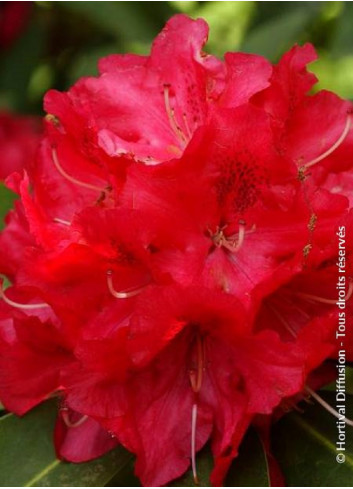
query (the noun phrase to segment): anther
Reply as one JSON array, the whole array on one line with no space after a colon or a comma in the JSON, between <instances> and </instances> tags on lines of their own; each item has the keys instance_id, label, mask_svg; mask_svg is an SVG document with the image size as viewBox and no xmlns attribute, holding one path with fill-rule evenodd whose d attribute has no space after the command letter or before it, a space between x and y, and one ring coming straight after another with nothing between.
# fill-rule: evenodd
<instances>
[{"instance_id":1,"label":"anther","mask_svg":"<svg viewBox=\"0 0 353 489\"><path fill-rule=\"evenodd\" d=\"M82 415L82 417L75 422L72 422L70 419L69 414L67 408L62 408L61 410L62 418L67 427L71 428L75 428L81 426L88 418L88 416L86 415Z\"/></svg>"},{"instance_id":2,"label":"anther","mask_svg":"<svg viewBox=\"0 0 353 489\"><path fill-rule=\"evenodd\" d=\"M343 142L347 136L351 128L351 115L349 112L347 115L345 126L342 133L341 134L337 141L326 151L322 154L320 155L316 158L306 163L301 166L300 170L304 169L304 171L313 166L327 157L337 149Z\"/></svg>"},{"instance_id":3,"label":"anther","mask_svg":"<svg viewBox=\"0 0 353 489\"><path fill-rule=\"evenodd\" d=\"M195 484L199 484L199 482L197 473L196 456L196 438L197 420L197 416L198 408L197 404L193 404L192 410L191 427L191 459L192 471Z\"/></svg>"},{"instance_id":4,"label":"anther","mask_svg":"<svg viewBox=\"0 0 353 489\"><path fill-rule=\"evenodd\" d=\"M340 420L344 421L347 425L352 426L353 426L353 420L350 419L345 417L344 418L329 404L318 394L308 386L306 386L305 389L316 401L320 404L331 414Z\"/></svg>"},{"instance_id":5,"label":"anther","mask_svg":"<svg viewBox=\"0 0 353 489\"><path fill-rule=\"evenodd\" d=\"M58 117L52 114L47 114L44 119L51 123L56 127L59 127L60 125L60 121Z\"/></svg>"},{"instance_id":6,"label":"anther","mask_svg":"<svg viewBox=\"0 0 353 489\"><path fill-rule=\"evenodd\" d=\"M1 283L0 284L0 296L4 301L6 303L10 306L13 307L20 309L26 310L30 310L42 308L50 308L49 304L45 303L28 304L24 304L16 302L10 299L6 296L5 292Z\"/></svg>"},{"instance_id":7,"label":"anther","mask_svg":"<svg viewBox=\"0 0 353 489\"><path fill-rule=\"evenodd\" d=\"M314 295L303 293L297 292L296 294L297 296L305 299L330 305L335 305L338 301L340 299L329 299ZM351 297L353 293L353 283L352 280L349 284L348 290L344 299L346 301L348 301Z\"/></svg>"},{"instance_id":8,"label":"anther","mask_svg":"<svg viewBox=\"0 0 353 489\"><path fill-rule=\"evenodd\" d=\"M225 229L225 225L223 228L217 230L215 234L212 237L214 242L217 247L222 247L226 248L229 252L235 253L239 251L243 244L245 238L246 230L246 224L244 220L239 220L239 226L238 235L234 235L229 237L225 237L223 231Z\"/></svg>"},{"instance_id":9,"label":"anther","mask_svg":"<svg viewBox=\"0 0 353 489\"><path fill-rule=\"evenodd\" d=\"M52 159L55 166L57 170L61 175L61 176L67 180L71 183L85 188L99 192L103 192L105 195L106 189L97 186L86 182L83 182L70 175L64 170L59 161L56 149L53 146L52 151Z\"/></svg>"},{"instance_id":10,"label":"anther","mask_svg":"<svg viewBox=\"0 0 353 489\"><path fill-rule=\"evenodd\" d=\"M108 270L107 273L107 283L109 291L113 297L120 299L124 299L133 297L141 293L147 286L148 285L145 285L136 289L123 291L116 291L113 284L113 274L112 270Z\"/></svg>"},{"instance_id":11,"label":"anther","mask_svg":"<svg viewBox=\"0 0 353 489\"><path fill-rule=\"evenodd\" d=\"M176 136L180 139L183 144L187 143L187 140L180 127L177 123L176 120L174 110L171 106L170 103L170 96L169 92L170 88L170 84L164 84L163 86L165 106L169 121L170 125Z\"/></svg>"}]
</instances>

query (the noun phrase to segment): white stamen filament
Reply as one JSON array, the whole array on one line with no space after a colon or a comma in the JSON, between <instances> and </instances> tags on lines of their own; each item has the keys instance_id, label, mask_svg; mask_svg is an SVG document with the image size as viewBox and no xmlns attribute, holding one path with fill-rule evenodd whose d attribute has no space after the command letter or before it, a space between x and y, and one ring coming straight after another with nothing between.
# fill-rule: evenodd
<instances>
[{"instance_id":1,"label":"white stamen filament","mask_svg":"<svg viewBox=\"0 0 353 489\"><path fill-rule=\"evenodd\" d=\"M67 226L70 226L71 224L70 222L59 218L54 218L53 221L60 224Z\"/></svg>"},{"instance_id":2,"label":"white stamen filament","mask_svg":"<svg viewBox=\"0 0 353 489\"><path fill-rule=\"evenodd\" d=\"M329 404L318 394L313 390L310 387L306 386L305 389L316 401L320 404L331 414L340 420L345 421L346 425L353 426L353 420L344 417L343 420L340 414Z\"/></svg>"},{"instance_id":3,"label":"white stamen filament","mask_svg":"<svg viewBox=\"0 0 353 489\"><path fill-rule=\"evenodd\" d=\"M187 140L181 129L177 123L175 117L174 109L171 107L170 102L169 90L170 86L169 84L164 84L163 88L164 92L164 98L165 106L169 121L171 127L176 136L181 140L181 142L185 144Z\"/></svg>"},{"instance_id":4,"label":"white stamen filament","mask_svg":"<svg viewBox=\"0 0 353 489\"><path fill-rule=\"evenodd\" d=\"M133 297L139 294L145 289L147 285L145 285L136 289L129 290L123 291L116 291L113 284L113 278L112 276L113 274L111 270L107 270L107 283L109 291L113 297L117 298L118 299L124 299Z\"/></svg>"},{"instance_id":5,"label":"white stamen filament","mask_svg":"<svg viewBox=\"0 0 353 489\"><path fill-rule=\"evenodd\" d=\"M70 175L64 170L59 161L56 149L52 147L52 159L55 166L57 170L61 175L63 177L71 183L79 186L105 194L106 190L106 189L97 186L86 182L83 182Z\"/></svg>"},{"instance_id":6,"label":"white stamen filament","mask_svg":"<svg viewBox=\"0 0 353 489\"><path fill-rule=\"evenodd\" d=\"M319 296L303 293L297 293L295 294L299 297L313 301L323 303L323 304L334 305L337 303L339 299L329 299L323 298ZM353 282L350 282L348 290L344 300L347 301L350 299L353 293Z\"/></svg>"},{"instance_id":7,"label":"white stamen filament","mask_svg":"<svg viewBox=\"0 0 353 489\"><path fill-rule=\"evenodd\" d=\"M50 308L49 304L45 303L29 304L24 304L16 302L12 300L7 297L4 290L3 289L2 284L0 284L0 296L4 301L6 303L10 306L13 307L20 309L27 310L32 310L40 308Z\"/></svg>"},{"instance_id":8,"label":"white stamen filament","mask_svg":"<svg viewBox=\"0 0 353 489\"><path fill-rule=\"evenodd\" d=\"M88 416L87 415L83 415L80 419L75 422L72 422L70 419L67 409L62 409L62 418L67 427L71 428L75 428L78 427L84 423L88 418Z\"/></svg>"},{"instance_id":9,"label":"white stamen filament","mask_svg":"<svg viewBox=\"0 0 353 489\"><path fill-rule=\"evenodd\" d=\"M348 113L344 129L337 141L326 151L322 154L307 163L303 164L301 168L303 168L306 170L324 159L332 153L342 144L349 132L351 127L351 115L349 114Z\"/></svg>"},{"instance_id":10,"label":"white stamen filament","mask_svg":"<svg viewBox=\"0 0 353 489\"><path fill-rule=\"evenodd\" d=\"M270 304L268 304L268 306L276 316L285 328L292 336L293 338L297 338L297 335L295 331L290 325L278 311L276 308L275 308Z\"/></svg>"},{"instance_id":11,"label":"white stamen filament","mask_svg":"<svg viewBox=\"0 0 353 489\"><path fill-rule=\"evenodd\" d=\"M197 404L193 404L192 410L191 429L191 459L192 471L195 484L199 484L198 475L197 476L196 454L196 438L197 420L197 416L198 408Z\"/></svg>"}]
</instances>

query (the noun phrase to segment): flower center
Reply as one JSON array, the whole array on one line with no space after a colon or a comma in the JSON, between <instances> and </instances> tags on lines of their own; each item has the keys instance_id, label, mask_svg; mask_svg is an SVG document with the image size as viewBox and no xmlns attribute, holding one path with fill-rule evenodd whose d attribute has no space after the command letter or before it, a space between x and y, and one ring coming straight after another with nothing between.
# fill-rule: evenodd
<instances>
[{"instance_id":1,"label":"flower center","mask_svg":"<svg viewBox=\"0 0 353 489\"><path fill-rule=\"evenodd\" d=\"M238 252L242 246L244 242L246 230L246 224L244 220L239 220L239 229L237 234L227 237L224 235L224 231L227 225L222 227L218 227L214 234L209 230L210 235L212 240L216 247L220 248L222 247L233 253Z\"/></svg>"}]
</instances>

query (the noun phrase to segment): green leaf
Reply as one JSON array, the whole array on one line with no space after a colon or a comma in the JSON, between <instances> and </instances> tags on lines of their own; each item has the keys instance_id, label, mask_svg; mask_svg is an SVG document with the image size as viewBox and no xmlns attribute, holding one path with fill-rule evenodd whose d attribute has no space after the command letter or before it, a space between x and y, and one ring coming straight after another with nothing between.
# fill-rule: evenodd
<instances>
[{"instance_id":1,"label":"green leaf","mask_svg":"<svg viewBox=\"0 0 353 489\"><path fill-rule=\"evenodd\" d=\"M34 15L27 30L17 41L14 46L1 57L1 62L0 91L6 94L6 108L11 108L20 112L32 110L29 105L28 90L29 81L43 53L45 45L45 25Z\"/></svg>"},{"instance_id":2,"label":"green leaf","mask_svg":"<svg viewBox=\"0 0 353 489\"><path fill-rule=\"evenodd\" d=\"M273 443L273 452L280 464L288 486L330 487L332 486L351 487L353 476L353 447L351 442L353 433L353 427L346 426L346 449L345 453L346 459L345 463L338 464L335 456L339 453L336 449L336 442L338 438L338 433L336 423L337 419L326 411L321 405L316 404L312 405L302 405L305 410L303 414L292 413L283 417L274 427L272 435ZM346 401L347 417L352 416L353 410L353 396L348 395ZM321 392L322 397L334 407L335 403L335 393Z\"/></svg>"},{"instance_id":3,"label":"green leaf","mask_svg":"<svg viewBox=\"0 0 353 489\"><path fill-rule=\"evenodd\" d=\"M196 485L194 481L193 475L190 469L184 476L169 484L172 487L195 487L199 486L204 487L210 487L210 482L209 478L212 470L213 464L213 460L211 452L209 446L207 446L197 455L197 471L199 482L200 483Z\"/></svg>"},{"instance_id":4,"label":"green leaf","mask_svg":"<svg viewBox=\"0 0 353 489\"><path fill-rule=\"evenodd\" d=\"M131 460L123 467L119 473L114 476L106 485L106 487L141 487L141 484L138 478L134 474L134 465L135 459L131 457Z\"/></svg>"},{"instance_id":5,"label":"green leaf","mask_svg":"<svg viewBox=\"0 0 353 489\"><path fill-rule=\"evenodd\" d=\"M349 394L353 395L353 367L347 366L346 367L346 393ZM336 390L336 382L334 381L327 385L322 388L324 391L328 391L335 392Z\"/></svg>"},{"instance_id":6,"label":"green leaf","mask_svg":"<svg viewBox=\"0 0 353 489\"><path fill-rule=\"evenodd\" d=\"M230 487L270 487L266 455L261 442L254 429L250 428L248 431L240 447L238 456L234 461L226 477L225 486ZM197 470L199 481L199 486L210 487L210 476L213 466L213 461L210 449L206 446L199 454L197 458ZM195 486L192 472L188 471L182 478L170 485L174 487L191 487Z\"/></svg>"},{"instance_id":7,"label":"green leaf","mask_svg":"<svg viewBox=\"0 0 353 489\"><path fill-rule=\"evenodd\" d=\"M242 47L242 51L259 54L268 57L273 60L275 59L294 44L299 41L301 37L305 32L308 25L316 16L319 8L321 8L320 2L306 2L296 8L288 11L282 7L282 13L260 24L250 31Z\"/></svg>"},{"instance_id":8,"label":"green leaf","mask_svg":"<svg viewBox=\"0 0 353 489\"><path fill-rule=\"evenodd\" d=\"M246 2L200 2L199 7L193 13L193 17L202 17L207 21L210 27L210 34L207 46L207 51L219 56L223 56L224 52L237 50L242 42L255 8L255 2L248 1Z\"/></svg>"},{"instance_id":9,"label":"green leaf","mask_svg":"<svg viewBox=\"0 0 353 489\"><path fill-rule=\"evenodd\" d=\"M338 21L338 24L335 32L335 36L332 43L332 51L334 55L339 56L345 55L352 54L353 46L353 30L352 26L353 12L353 2L339 2L343 4L343 10L341 15Z\"/></svg>"},{"instance_id":10,"label":"green leaf","mask_svg":"<svg viewBox=\"0 0 353 489\"><path fill-rule=\"evenodd\" d=\"M73 464L62 462L56 459L53 444L52 436L57 410L56 401L48 401L21 418L8 414L0 418L0 470L2 486L44 487L49 486L83 486L92 487L103 486L124 468L132 460L132 455L120 447L100 458L89 463Z\"/></svg>"},{"instance_id":11,"label":"green leaf","mask_svg":"<svg viewBox=\"0 0 353 489\"><path fill-rule=\"evenodd\" d=\"M251 428L247 433L240 447L239 454L232 465L227 476L226 482L226 486L235 487L270 487L269 470L268 472L267 457L264 448L255 430Z\"/></svg>"},{"instance_id":12,"label":"green leaf","mask_svg":"<svg viewBox=\"0 0 353 489\"><path fill-rule=\"evenodd\" d=\"M4 186L4 184L0 182L0 228L1 230L4 226L4 219L7 213L12 206L16 195Z\"/></svg>"},{"instance_id":13,"label":"green leaf","mask_svg":"<svg viewBox=\"0 0 353 489\"><path fill-rule=\"evenodd\" d=\"M66 9L68 12L72 12L81 17L82 21L87 20L95 26L99 28L104 32L112 36L117 39L121 39L125 41L142 41L151 40L156 33L156 27L154 19L147 15L142 14L145 2L135 2L132 4L129 2L101 2L99 1L85 2L69 1L71 2L60 2L59 6Z\"/></svg>"}]
</instances>

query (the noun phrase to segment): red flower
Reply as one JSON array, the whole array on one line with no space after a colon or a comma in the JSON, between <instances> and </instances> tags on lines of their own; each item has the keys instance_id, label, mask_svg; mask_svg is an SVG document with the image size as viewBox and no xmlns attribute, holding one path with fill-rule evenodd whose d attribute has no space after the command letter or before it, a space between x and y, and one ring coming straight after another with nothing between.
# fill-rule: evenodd
<instances>
[{"instance_id":1,"label":"red flower","mask_svg":"<svg viewBox=\"0 0 353 489\"><path fill-rule=\"evenodd\" d=\"M351 105L330 93L306 94L316 80L305 68L315 55L311 46L295 47L274 68L262 57L229 52L223 62L202 52L207 36L206 22L176 15L154 42L150 56L111 56L100 61L100 77L82 79L66 93L51 91L46 95L46 133L35 164L27 164L24 175L13 174L6 182L21 198L0 237L0 271L9 277L13 286L2 293L4 303L0 311L0 397L7 408L21 414L48 397L56 394L61 400L55 435L57 455L75 463L96 457L120 443L137 455L136 471L144 485L162 485L182 475L190 465L197 480L196 453L209 440L214 456L213 484L220 485L250 423L261 416L265 423L285 405L293 405L309 393L328 378L325 361L335 355L334 275L337 252L336 228L343 226L352 233L352 196L349 189L353 164L352 154ZM347 281L346 302L350 308L353 286ZM347 243L347 256L353 252Z\"/></svg>"}]
</instances>

